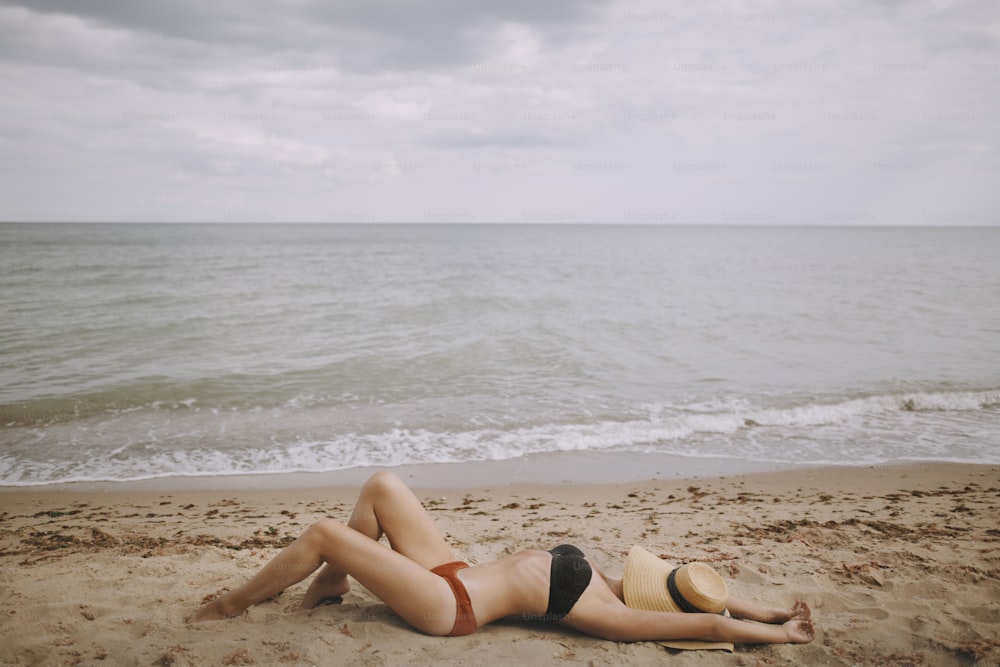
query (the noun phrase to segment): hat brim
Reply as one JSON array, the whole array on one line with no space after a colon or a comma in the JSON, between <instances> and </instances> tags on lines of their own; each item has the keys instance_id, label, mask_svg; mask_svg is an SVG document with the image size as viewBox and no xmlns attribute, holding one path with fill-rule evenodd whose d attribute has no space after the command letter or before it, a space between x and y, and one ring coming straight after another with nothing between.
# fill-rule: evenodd
<instances>
[{"instance_id":1,"label":"hat brim","mask_svg":"<svg viewBox=\"0 0 1000 667\"><path fill-rule=\"evenodd\" d=\"M658 591L654 592L645 587L646 582L654 580L664 581L668 573L674 569L674 565L657 557L639 546L634 546L627 557L623 579L623 591L626 605L635 608L674 613L682 613L667 596ZM735 652L734 644L726 642L714 642L691 640L672 640L655 642L669 649L680 650L719 650L729 652ZM724 615L730 616L727 610Z\"/></svg>"}]
</instances>

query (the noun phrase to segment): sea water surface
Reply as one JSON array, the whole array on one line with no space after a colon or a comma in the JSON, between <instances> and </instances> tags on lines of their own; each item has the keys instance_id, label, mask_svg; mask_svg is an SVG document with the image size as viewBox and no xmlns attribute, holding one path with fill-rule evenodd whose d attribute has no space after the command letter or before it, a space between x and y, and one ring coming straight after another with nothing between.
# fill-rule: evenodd
<instances>
[{"instance_id":1,"label":"sea water surface","mask_svg":"<svg viewBox=\"0 0 1000 667\"><path fill-rule=\"evenodd\" d=\"M617 452L784 465L865 465L909 461L1000 462L1000 229L761 227L692 227L603 225L0 224L0 486L199 475L233 475L508 459L542 453Z\"/></svg>"}]
</instances>

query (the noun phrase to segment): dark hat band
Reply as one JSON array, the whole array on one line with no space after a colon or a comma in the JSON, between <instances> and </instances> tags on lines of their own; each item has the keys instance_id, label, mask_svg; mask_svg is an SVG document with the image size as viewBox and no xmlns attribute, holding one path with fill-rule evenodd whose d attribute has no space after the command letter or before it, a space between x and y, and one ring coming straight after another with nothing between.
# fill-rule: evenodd
<instances>
[{"instance_id":1,"label":"dark hat band","mask_svg":"<svg viewBox=\"0 0 1000 667\"><path fill-rule=\"evenodd\" d=\"M667 577L667 589L673 601L679 609L687 613L708 613L694 605L685 598L680 591L676 583L676 574L680 568L676 568L669 573ZM724 615L725 611L724 609L721 613Z\"/></svg>"}]
</instances>

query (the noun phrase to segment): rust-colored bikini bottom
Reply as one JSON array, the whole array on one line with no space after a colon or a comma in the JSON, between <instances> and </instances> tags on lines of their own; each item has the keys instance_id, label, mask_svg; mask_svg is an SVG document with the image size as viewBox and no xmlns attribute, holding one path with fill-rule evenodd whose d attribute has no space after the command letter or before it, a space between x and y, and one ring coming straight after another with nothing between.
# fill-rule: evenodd
<instances>
[{"instance_id":1,"label":"rust-colored bikini bottom","mask_svg":"<svg viewBox=\"0 0 1000 667\"><path fill-rule=\"evenodd\" d=\"M457 575L457 571L470 567L466 563L459 561L454 561L434 567L431 572L445 579L451 587L456 599L456 615L454 625L448 636L458 636L470 634L479 628L474 614L468 593L464 585Z\"/></svg>"}]
</instances>

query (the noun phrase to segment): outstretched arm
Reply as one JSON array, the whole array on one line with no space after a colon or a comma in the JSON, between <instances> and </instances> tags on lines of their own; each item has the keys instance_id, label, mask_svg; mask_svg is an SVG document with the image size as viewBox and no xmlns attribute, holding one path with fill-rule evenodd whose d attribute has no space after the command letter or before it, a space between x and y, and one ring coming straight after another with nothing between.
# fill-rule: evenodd
<instances>
[{"instance_id":1,"label":"outstretched arm","mask_svg":"<svg viewBox=\"0 0 1000 667\"><path fill-rule=\"evenodd\" d=\"M756 621L773 624L782 624L792 620L811 620L811 610L804 601L796 601L792 607L781 609L766 608L744 599L730 596L727 602L727 607L731 615L735 618Z\"/></svg>"},{"instance_id":2,"label":"outstretched arm","mask_svg":"<svg viewBox=\"0 0 1000 667\"><path fill-rule=\"evenodd\" d=\"M626 607L619 596L620 588L619 582L595 576L590 586L574 607L563 623L591 635L618 641L659 641L682 640L723 641L734 643L805 643L813 640L815 633L808 604L800 601L786 610L769 610L742 599L729 597L730 613L766 623L755 623L714 614L672 613L640 610Z\"/></svg>"},{"instance_id":3,"label":"outstretched arm","mask_svg":"<svg viewBox=\"0 0 1000 667\"><path fill-rule=\"evenodd\" d=\"M626 607L609 605L603 612L575 618L569 624L589 634L618 641L646 641L691 640L726 642L737 644L783 643L806 643L814 639L814 628L810 619L792 618L779 625L754 623L714 614L671 613L639 610Z\"/></svg>"},{"instance_id":4,"label":"outstretched arm","mask_svg":"<svg viewBox=\"0 0 1000 667\"><path fill-rule=\"evenodd\" d=\"M592 563L599 576L576 605L566 623L588 634L621 641L665 641L681 639L738 643L804 643L813 640L814 634L810 608L804 601L796 601L792 607L781 609L766 608L745 599L729 596L726 605L733 618L704 614L675 614L636 610L624 606L621 581L607 576ZM738 619L770 624L770 627L742 621ZM720 634L725 638L713 639ZM605 586L593 584L601 581Z\"/></svg>"}]
</instances>

